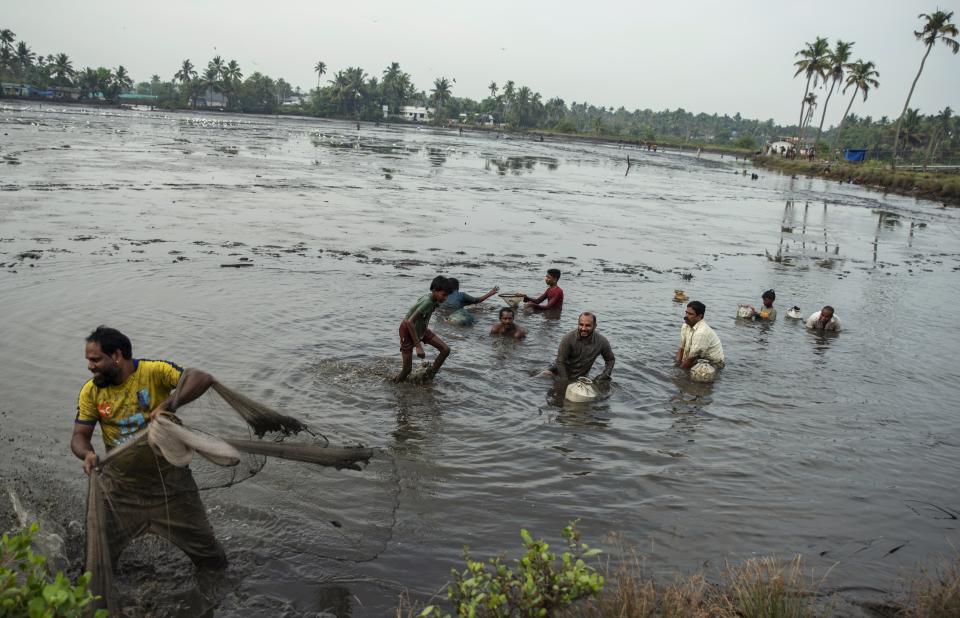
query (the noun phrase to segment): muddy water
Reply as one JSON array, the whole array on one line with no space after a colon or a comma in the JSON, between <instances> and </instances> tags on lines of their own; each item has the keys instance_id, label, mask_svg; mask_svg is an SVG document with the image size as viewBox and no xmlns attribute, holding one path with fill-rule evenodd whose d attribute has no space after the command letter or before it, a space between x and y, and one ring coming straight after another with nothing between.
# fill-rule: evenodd
<instances>
[{"instance_id":1,"label":"muddy water","mask_svg":"<svg viewBox=\"0 0 960 618\"><path fill-rule=\"evenodd\" d=\"M742 174L743 162L673 153L625 151L612 146L532 141L400 127L282 118L6 106L0 112L0 312L5 322L0 369L0 438L4 438L3 476L34 487L31 496L63 519L80 518L84 477L67 449L76 394L87 376L80 343L92 327L106 322L131 334L137 354L204 368L234 387L306 419L338 442L360 442L380 448L379 463L366 473L336 472L273 462L248 482L203 494L231 559L234 582L219 615L384 614L404 588L423 599L442 586L465 544L480 556L517 548L521 526L555 541L563 524L577 517L588 541L614 551L614 535L643 552L653 572L689 571L763 554L801 555L850 601L875 598L957 541L958 373L952 353L960 344L951 309L960 303L960 220L954 210L854 187L761 172L759 181ZM487 301L474 328L434 324L454 352L434 385L393 385L385 379L399 367L397 325L437 272L459 277L465 290L480 294L492 285L539 294L545 268L561 267L566 309L560 321L520 315L529 336L520 344L489 339L497 302ZM580 310L594 310L618 357L610 398L591 405L565 405L536 372L547 364ZM671 300L676 288L707 304L707 319L723 340L728 365L714 385L695 385L671 365L683 309ZM813 335L784 314L795 303L806 315L829 302L845 328L834 338ZM737 302L758 303L762 289L777 290L780 320L762 325L734 320Z\"/></svg>"}]
</instances>

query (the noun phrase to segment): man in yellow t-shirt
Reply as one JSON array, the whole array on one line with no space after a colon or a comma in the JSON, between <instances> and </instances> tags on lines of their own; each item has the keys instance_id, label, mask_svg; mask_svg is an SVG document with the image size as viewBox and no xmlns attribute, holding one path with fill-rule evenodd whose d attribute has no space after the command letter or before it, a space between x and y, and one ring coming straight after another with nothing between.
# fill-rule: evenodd
<instances>
[{"instance_id":1,"label":"man in yellow t-shirt","mask_svg":"<svg viewBox=\"0 0 960 618\"><path fill-rule=\"evenodd\" d=\"M177 405L188 403L206 392L215 380L207 373L193 369L187 371L168 361L133 359L131 340L115 329L100 326L87 337L85 351L88 367L94 376L80 390L71 445L72 452L83 461L83 469L88 476L95 468L104 493L107 530L112 563L115 567L119 555L129 542L147 532L165 537L183 550L199 569L219 569L226 566L226 555L214 535L189 468L176 468L146 445L135 445L99 470L98 457L90 439L98 422L107 453L134 438L161 411L172 411L173 398L171 394L181 381Z\"/></svg>"}]
</instances>

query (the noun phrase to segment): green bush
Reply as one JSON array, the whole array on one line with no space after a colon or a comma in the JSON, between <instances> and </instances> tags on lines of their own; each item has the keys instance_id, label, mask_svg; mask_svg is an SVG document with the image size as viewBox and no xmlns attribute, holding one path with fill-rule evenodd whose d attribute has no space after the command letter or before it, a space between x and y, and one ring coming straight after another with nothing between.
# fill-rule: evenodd
<instances>
[{"instance_id":1,"label":"green bush","mask_svg":"<svg viewBox=\"0 0 960 618\"><path fill-rule=\"evenodd\" d=\"M33 553L31 548L33 537L39 527L34 523L29 530L11 537L4 534L0 543L0 617L59 618L79 618L89 614L89 606L96 598L86 589L91 576L88 572L79 577L74 584L60 571L51 580L46 567L46 558ZM99 610L94 613L95 618L106 618L107 610Z\"/></svg>"},{"instance_id":2,"label":"green bush","mask_svg":"<svg viewBox=\"0 0 960 618\"><path fill-rule=\"evenodd\" d=\"M558 563L555 555L549 552L549 545L542 540L534 540L526 530L521 530L525 553L512 568L506 565L500 557L490 558L487 563L471 560L466 548L463 554L468 567L461 572L452 570L454 581L448 588L448 597L454 604L458 616L473 618L528 618L549 616L579 599L598 595L604 586L604 578L592 567L586 565L583 559L598 555L601 550L591 549L581 541L575 522L571 522L563 531L562 535L570 549L562 554ZM420 617L440 618L445 615L435 606L428 606L421 612Z\"/></svg>"}]
</instances>

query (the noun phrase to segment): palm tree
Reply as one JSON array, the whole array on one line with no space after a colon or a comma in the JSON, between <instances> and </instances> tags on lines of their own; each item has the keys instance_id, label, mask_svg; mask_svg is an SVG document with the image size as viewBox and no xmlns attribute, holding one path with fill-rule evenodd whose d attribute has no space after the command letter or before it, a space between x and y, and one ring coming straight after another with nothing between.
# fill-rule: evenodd
<instances>
[{"instance_id":1,"label":"palm tree","mask_svg":"<svg viewBox=\"0 0 960 618\"><path fill-rule=\"evenodd\" d=\"M182 84L196 78L197 74L192 63L188 58L182 62L181 69L177 71L174 76L174 81L179 80Z\"/></svg>"},{"instance_id":2,"label":"palm tree","mask_svg":"<svg viewBox=\"0 0 960 618\"><path fill-rule=\"evenodd\" d=\"M318 61L315 65L313 70L318 74L318 84L317 88L319 91L320 85L320 80L323 74L327 72L326 64L322 61Z\"/></svg>"},{"instance_id":3,"label":"palm tree","mask_svg":"<svg viewBox=\"0 0 960 618\"><path fill-rule=\"evenodd\" d=\"M13 44L15 40L15 34L12 30L8 29L0 29L0 45L2 48L12 52L13 48Z\"/></svg>"},{"instance_id":4,"label":"palm tree","mask_svg":"<svg viewBox=\"0 0 960 618\"><path fill-rule=\"evenodd\" d=\"M940 135L946 136L949 134L953 110L948 106L938 114L934 119L934 124L925 159L924 168L929 164L931 158L940 144Z\"/></svg>"},{"instance_id":5,"label":"palm tree","mask_svg":"<svg viewBox=\"0 0 960 618\"><path fill-rule=\"evenodd\" d=\"M491 82L488 86L489 91L490 89L491 97L492 99L496 99L497 95L498 87L497 83L495 81L491 81Z\"/></svg>"},{"instance_id":6,"label":"palm tree","mask_svg":"<svg viewBox=\"0 0 960 618\"><path fill-rule=\"evenodd\" d=\"M17 46L15 55L19 70L20 75L23 76L27 68L29 68L33 63L35 59L35 54L32 52L24 41L20 41Z\"/></svg>"},{"instance_id":7,"label":"palm tree","mask_svg":"<svg viewBox=\"0 0 960 618\"><path fill-rule=\"evenodd\" d=\"M842 93L844 93L853 85L854 91L836 132L831 147L831 151L835 151L837 143L842 132L847 117L858 92L862 92L863 101L867 100L869 91L873 88L879 88L878 78L879 74L876 70L875 64L871 61L858 60L847 67L847 75Z\"/></svg>"},{"instance_id":8,"label":"palm tree","mask_svg":"<svg viewBox=\"0 0 960 618\"><path fill-rule=\"evenodd\" d=\"M212 96L212 91L220 91L219 81L220 71L211 61L205 71L204 71L200 86L205 93L208 107Z\"/></svg>"},{"instance_id":9,"label":"palm tree","mask_svg":"<svg viewBox=\"0 0 960 618\"><path fill-rule=\"evenodd\" d=\"M234 98L240 82L243 76L240 66L234 58L224 68L222 72L223 78L223 88L225 96L227 97L228 107L233 107L235 102Z\"/></svg>"},{"instance_id":10,"label":"palm tree","mask_svg":"<svg viewBox=\"0 0 960 618\"><path fill-rule=\"evenodd\" d=\"M831 83L826 100L825 100L820 122L814 143L815 149L819 142L829 101L835 88L843 79L845 70L848 68L853 42L845 42L841 40L837 40L835 47L828 55L829 66L827 76Z\"/></svg>"},{"instance_id":11,"label":"palm tree","mask_svg":"<svg viewBox=\"0 0 960 618\"><path fill-rule=\"evenodd\" d=\"M215 70L218 77L222 77L225 66L225 64L221 56L217 55L208 63L208 68L212 68Z\"/></svg>"},{"instance_id":12,"label":"palm tree","mask_svg":"<svg viewBox=\"0 0 960 618\"><path fill-rule=\"evenodd\" d=\"M56 78L59 85L70 85L71 79L75 74L72 63L67 54L63 53L59 53L54 59L53 64L53 74Z\"/></svg>"},{"instance_id":13,"label":"palm tree","mask_svg":"<svg viewBox=\"0 0 960 618\"><path fill-rule=\"evenodd\" d=\"M801 126L801 130L806 128L812 120L813 114L817 104L817 94L812 92L805 97L804 102L807 108L806 114L802 125Z\"/></svg>"},{"instance_id":14,"label":"palm tree","mask_svg":"<svg viewBox=\"0 0 960 618\"><path fill-rule=\"evenodd\" d=\"M132 87L133 81L123 65L119 65L112 75L108 88L111 94L111 98L116 103L119 99L119 95L128 90Z\"/></svg>"},{"instance_id":15,"label":"palm tree","mask_svg":"<svg viewBox=\"0 0 960 618\"><path fill-rule=\"evenodd\" d=\"M824 79L828 66L827 56L830 50L828 39L818 36L813 43L807 43L805 48L794 54L802 58L794 63L797 68L794 78L802 73L807 76L804 96L801 103L800 118L798 126L798 137L802 142L805 102L810 90L811 80L815 88L821 79Z\"/></svg>"},{"instance_id":16,"label":"palm tree","mask_svg":"<svg viewBox=\"0 0 960 618\"><path fill-rule=\"evenodd\" d=\"M402 71L398 62L392 62L383 72L383 79L381 89L389 109L395 113L398 112L406 96L409 85L409 75Z\"/></svg>"},{"instance_id":17,"label":"palm tree","mask_svg":"<svg viewBox=\"0 0 960 618\"><path fill-rule=\"evenodd\" d=\"M444 77L435 79L434 83L434 87L431 91L431 96L437 111L437 117L441 117L441 111L445 105L451 98L451 83Z\"/></svg>"},{"instance_id":18,"label":"palm tree","mask_svg":"<svg viewBox=\"0 0 960 618\"><path fill-rule=\"evenodd\" d=\"M951 23L953 12L945 12L938 10L932 14L919 14L918 18L925 21L922 30L914 32L916 39L923 42L926 48L917 74L912 84L897 126L897 129L891 161L891 168L895 170L897 154L902 123L917 82L923 70L925 62L933 46L940 39L956 55L960 50L960 43L955 38L960 32L955 24Z\"/></svg>"},{"instance_id":19,"label":"palm tree","mask_svg":"<svg viewBox=\"0 0 960 618\"><path fill-rule=\"evenodd\" d=\"M78 87L80 88L80 98L85 99L97 91L98 83L97 74L95 70L87 66L83 71L78 74L76 82Z\"/></svg>"}]
</instances>

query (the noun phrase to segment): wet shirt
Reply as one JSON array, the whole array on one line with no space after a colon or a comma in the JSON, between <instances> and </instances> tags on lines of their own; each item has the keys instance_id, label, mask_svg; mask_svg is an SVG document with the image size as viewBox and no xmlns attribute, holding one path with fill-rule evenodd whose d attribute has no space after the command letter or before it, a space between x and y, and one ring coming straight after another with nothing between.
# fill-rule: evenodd
<instances>
[{"instance_id":1,"label":"wet shirt","mask_svg":"<svg viewBox=\"0 0 960 618\"><path fill-rule=\"evenodd\" d=\"M422 340L426 332L432 314L439 304L434 301L431 292L418 299L408 312L405 319L413 325L418 339Z\"/></svg>"},{"instance_id":2,"label":"wet shirt","mask_svg":"<svg viewBox=\"0 0 960 618\"><path fill-rule=\"evenodd\" d=\"M834 314L831 318L825 325L820 324L821 311L817 311L808 318L806 322L806 326L808 329L812 329L828 331L840 331L840 323Z\"/></svg>"},{"instance_id":3,"label":"wet shirt","mask_svg":"<svg viewBox=\"0 0 960 618\"><path fill-rule=\"evenodd\" d=\"M441 308L452 311L458 310L470 305L478 303L478 299L464 292L457 290L449 295L446 301L441 306Z\"/></svg>"},{"instance_id":4,"label":"wet shirt","mask_svg":"<svg viewBox=\"0 0 960 618\"><path fill-rule=\"evenodd\" d=\"M714 331L702 318L692 327L684 323L681 329L681 336L682 360L702 358L721 368L724 364L724 352L719 338Z\"/></svg>"},{"instance_id":5,"label":"wet shirt","mask_svg":"<svg viewBox=\"0 0 960 618\"><path fill-rule=\"evenodd\" d=\"M610 378L615 361L615 357L608 341L605 337L595 331L588 338L581 338L577 329L565 335L561 340L556 360L556 365L558 376L563 379L574 380L580 377L586 377L598 356L602 356L605 362L605 367L599 378Z\"/></svg>"},{"instance_id":6,"label":"wet shirt","mask_svg":"<svg viewBox=\"0 0 960 618\"><path fill-rule=\"evenodd\" d=\"M147 426L149 412L163 402L176 387L183 369L169 361L134 359L134 371L122 384L97 387L91 378L82 388L78 398L76 423L94 425L99 422L105 447L109 450L126 442Z\"/></svg>"},{"instance_id":7,"label":"wet shirt","mask_svg":"<svg viewBox=\"0 0 960 618\"><path fill-rule=\"evenodd\" d=\"M525 297L525 301L537 303L536 309L544 311L551 310L561 310L563 305L563 290L558 286L550 286L543 294L537 298L533 298ZM545 300L547 301L545 305L541 305Z\"/></svg>"}]
</instances>

